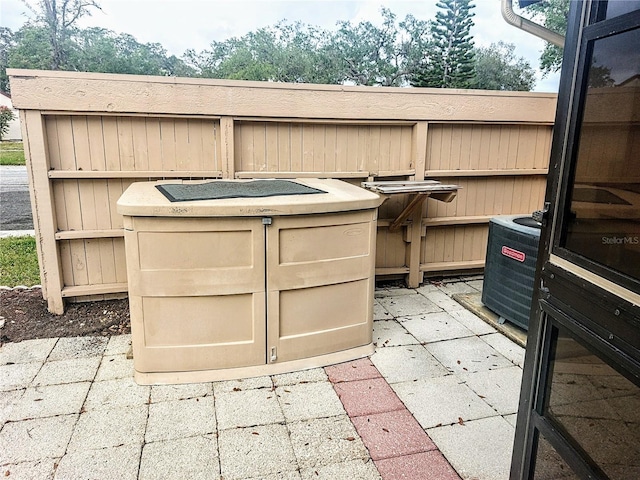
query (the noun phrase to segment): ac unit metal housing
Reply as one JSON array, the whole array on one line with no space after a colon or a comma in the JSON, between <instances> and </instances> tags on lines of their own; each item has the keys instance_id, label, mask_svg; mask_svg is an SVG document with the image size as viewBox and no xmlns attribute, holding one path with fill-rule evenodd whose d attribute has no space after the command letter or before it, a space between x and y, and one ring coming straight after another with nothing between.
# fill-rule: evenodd
<instances>
[{"instance_id":1,"label":"ac unit metal housing","mask_svg":"<svg viewBox=\"0 0 640 480\"><path fill-rule=\"evenodd\" d=\"M482 301L484 305L508 321L528 330L529 318L533 294L535 272L540 234L540 226L533 218L520 215L494 217L490 220L489 233L483 284Z\"/></svg>"}]
</instances>

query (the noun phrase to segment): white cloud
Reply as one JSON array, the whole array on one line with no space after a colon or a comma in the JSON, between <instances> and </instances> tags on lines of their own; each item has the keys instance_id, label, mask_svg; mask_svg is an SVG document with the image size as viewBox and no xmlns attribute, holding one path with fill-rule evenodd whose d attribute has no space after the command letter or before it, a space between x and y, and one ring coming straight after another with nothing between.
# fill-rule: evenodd
<instances>
[{"instance_id":1,"label":"white cloud","mask_svg":"<svg viewBox=\"0 0 640 480\"><path fill-rule=\"evenodd\" d=\"M102 12L96 11L93 15L82 20L82 26L99 26L119 32L130 33L140 42L160 42L170 53L180 56L190 47L198 51L208 47L212 40L222 40L234 36L241 36L258 28L272 25L281 20L299 21L332 30L339 20L381 22L380 6L388 7L401 20L409 13L420 19L432 19L436 11L436 0L183 0L101 0ZM525 57L535 69L539 66L538 58L544 46L544 42L507 24L501 17L499 0L476 0L473 34L477 46L486 46L500 40L516 45L516 55ZM24 23L26 7L18 0L2 0L0 13L1 25L16 30ZM557 91L557 74L537 84L536 90Z\"/></svg>"}]
</instances>

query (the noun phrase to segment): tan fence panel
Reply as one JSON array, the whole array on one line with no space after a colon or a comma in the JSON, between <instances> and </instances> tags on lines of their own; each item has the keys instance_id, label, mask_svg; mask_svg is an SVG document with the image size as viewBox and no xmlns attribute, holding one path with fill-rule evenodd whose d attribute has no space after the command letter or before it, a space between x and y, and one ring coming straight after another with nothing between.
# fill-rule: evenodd
<instances>
[{"instance_id":1,"label":"tan fence panel","mask_svg":"<svg viewBox=\"0 0 640 480\"><path fill-rule=\"evenodd\" d=\"M235 165L236 176L241 178L256 177L264 173L311 173L328 172L337 177L342 173L351 176L358 174L364 178L374 175L393 175L399 172L409 172L412 167L411 149L412 133L412 125L358 125L317 123L236 121L234 136L236 160Z\"/></svg>"},{"instance_id":2,"label":"tan fence panel","mask_svg":"<svg viewBox=\"0 0 640 480\"><path fill-rule=\"evenodd\" d=\"M528 214L543 207L551 143L552 131L550 125L506 124L430 124L428 133L425 177L434 178L443 182L456 184L461 187L455 200L450 203L442 203L431 199L427 200L422 222L426 227L421 258L421 271L426 272L445 272L455 270L481 268L484 263L489 218L497 215Z\"/></svg>"},{"instance_id":3,"label":"tan fence panel","mask_svg":"<svg viewBox=\"0 0 640 480\"><path fill-rule=\"evenodd\" d=\"M376 263L377 275L406 275L412 286L422 280L422 272L455 272L483 267L489 217L501 214L528 213L542 206L550 147L556 95L536 93L303 85L62 72L10 70L13 104L20 109L26 131L25 146L43 288L51 311L62 312L62 297L75 299L102 298L127 291L122 219L115 208L118 198L132 182L169 178L256 178L335 177L357 184L366 179L391 180L432 178L462 186L456 199L448 204L430 200L395 233L387 229L411 198L407 195L392 196L379 209ZM616 155L611 142L619 141L623 133L612 132L611 138L592 138L594 160L599 154ZM636 131L625 133L631 142L638 138ZM585 175L595 174L596 166L587 166Z\"/></svg>"},{"instance_id":4,"label":"tan fence panel","mask_svg":"<svg viewBox=\"0 0 640 480\"><path fill-rule=\"evenodd\" d=\"M421 253L421 271L444 273L449 271L469 268L471 264L477 268L483 267L487 243L487 236L486 225L458 225L428 229Z\"/></svg>"},{"instance_id":5,"label":"tan fence panel","mask_svg":"<svg viewBox=\"0 0 640 480\"><path fill-rule=\"evenodd\" d=\"M430 124L427 151L427 171L469 171L529 169L546 169L548 165L551 139L549 126L535 125L472 125L450 124Z\"/></svg>"},{"instance_id":6,"label":"tan fence panel","mask_svg":"<svg viewBox=\"0 0 640 480\"><path fill-rule=\"evenodd\" d=\"M526 176L471 177L439 178L441 182L454 183L461 186L455 201L450 203L444 203L429 199L427 203L427 215L429 219L475 216L502 215L525 213L530 213L541 208L544 200L544 193L546 185L546 175L528 175Z\"/></svg>"},{"instance_id":7,"label":"tan fence panel","mask_svg":"<svg viewBox=\"0 0 640 480\"><path fill-rule=\"evenodd\" d=\"M62 295L66 297L82 297L100 292L111 293L127 291L126 267L122 234L122 218L117 212L116 202L132 182L173 176L206 177L218 177L222 167L220 149L218 120L204 119L136 116L86 115L64 115L50 114L44 116L47 152L50 164L49 176L53 192L53 210L57 223L57 238L63 284Z\"/></svg>"},{"instance_id":8,"label":"tan fence panel","mask_svg":"<svg viewBox=\"0 0 640 480\"><path fill-rule=\"evenodd\" d=\"M220 159L219 120L182 119L157 117L123 116L47 115L45 119L50 164L52 170L74 172L127 172L218 171L222 169Z\"/></svg>"}]
</instances>

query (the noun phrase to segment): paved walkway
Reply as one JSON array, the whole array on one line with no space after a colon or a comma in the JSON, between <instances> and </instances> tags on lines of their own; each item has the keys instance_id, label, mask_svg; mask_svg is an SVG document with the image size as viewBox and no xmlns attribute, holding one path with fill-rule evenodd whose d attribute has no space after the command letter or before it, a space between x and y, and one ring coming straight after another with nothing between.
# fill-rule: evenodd
<instances>
[{"instance_id":1,"label":"paved walkway","mask_svg":"<svg viewBox=\"0 0 640 480\"><path fill-rule=\"evenodd\" d=\"M15 479L296 479L462 479L499 480L508 478L524 350L451 299L452 294L478 291L483 282L473 278L466 281L408 289L376 289L374 334L377 350L372 357L329 367L236 381L174 386L137 386L132 379L132 361L125 358L131 341L129 336L42 339L4 345L0 351L0 475Z\"/></svg>"}]
</instances>

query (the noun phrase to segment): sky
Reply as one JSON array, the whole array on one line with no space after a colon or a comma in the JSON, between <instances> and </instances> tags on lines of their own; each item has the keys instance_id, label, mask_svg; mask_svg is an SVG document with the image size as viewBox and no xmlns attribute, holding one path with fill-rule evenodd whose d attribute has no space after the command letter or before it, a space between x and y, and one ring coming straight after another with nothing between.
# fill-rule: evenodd
<instances>
[{"instance_id":1,"label":"sky","mask_svg":"<svg viewBox=\"0 0 640 480\"><path fill-rule=\"evenodd\" d=\"M336 28L336 21L383 23L379 8L386 6L401 20L408 14L424 21L435 18L437 0L98 0L103 11L94 11L93 16L82 18L80 27L99 26L120 33L130 33L141 43L158 42L170 53L180 57L188 49L199 51L206 49L213 40L220 41L234 36L238 37L262 27L272 25L281 20L298 21L331 30ZM535 70L539 68L539 57L545 42L506 23L500 14L500 0L475 0L473 36L476 46L486 47L501 40L516 45L516 56L525 58ZM28 18L28 10L20 0L0 0L0 25L16 31ZM538 71L535 91L557 92L560 74L553 74L543 79Z\"/></svg>"}]
</instances>

